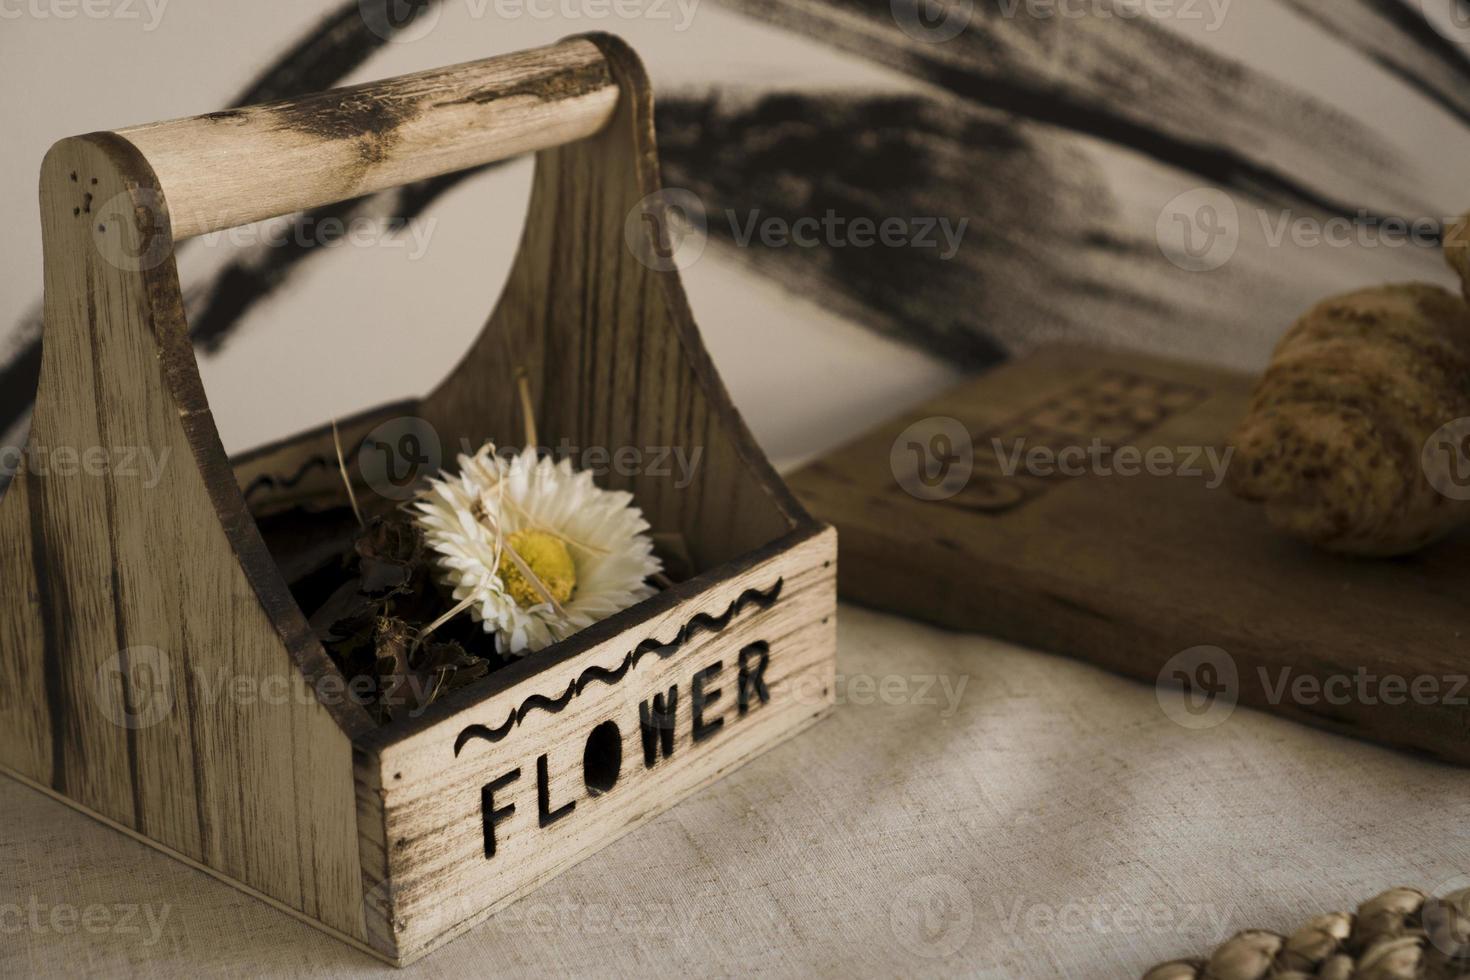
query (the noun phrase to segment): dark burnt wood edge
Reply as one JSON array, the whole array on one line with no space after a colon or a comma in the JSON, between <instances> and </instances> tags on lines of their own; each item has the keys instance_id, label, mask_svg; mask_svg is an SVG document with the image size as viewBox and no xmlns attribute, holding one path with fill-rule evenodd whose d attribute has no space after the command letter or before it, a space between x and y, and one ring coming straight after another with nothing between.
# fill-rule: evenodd
<instances>
[{"instance_id":1,"label":"dark burnt wood edge","mask_svg":"<svg viewBox=\"0 0 1470 980\"><path fill-rule=\"evenodd\" d=\"M168 390L181 411L181 421L195 462L236 559L289 654L314 692L328 679L339 690L346 690L346 680L314 635L269 552L240 491L210 411L188 330L174 254L171 247L165 261L138 273L146 283L148 314ZM154 234L172 235L164 190L143 154L129 140L108 131L77 137L93 144L108 156L123 177L136 207L156 213ZM365 709L344 697L321 702L348 739L375 726ZM152 202L140 199L140 190L156 196Z\"/></svg>"},{"instance_id":2,"label":"dark burnt wood edge","mask_svg":"<svg viewBox=\"0 0 1470 980\"><path fill-rule=\"evenodd\" d=\"M739 410L735 406L706 349L691 310L678 269L653 270L677 331L684 361L700 385L713 412L722 416L737 456L756 477L775 506L793 529L814 520L780 477L752 435ZM631 47L618 36L597 31L565 39L585 39L595 44L607 59L620 90L620 97L631 106L632 142L635 155L639 199L663 189L656 137L653 90L643 63ZM641 233L653 234L646 226Z\"/></svg>"},{"instance_id":3,"label":"dark burnt wood edge","mask_svg":"<svg viewBox=\"0 0 1470 980\"><path fill-rule=\"evenodd\" d=\"M363 942L395 965L401 965L401 952L392 912L394 888L388 841L387 810L382 804L383 792L380 767L354 747L352 752L355 816L358 838L358 859L363 898ZM376 896L388 906L386 915L381 915L371 900ZM374 933L375 925L381 930L381 935Z\"/></svg>"},{"instance_id":4,"label":"dark burnt wood edge","mask_svg":"<svg viewBox=\"0 0 1470 980\"><path fill-rule=\"evenodd\" d=\"M657 617L829 530L829 524L807 519L790 532L757 549L715 567L586 628L536 654L525 657L488 675L484 680L434 701L420 714L354 737L352 746L359 759L377 758L382 751L473 707L625 633L644 639L643 627ZM774 583L758 583L762 589Z\"/></svg>"},{"instance_id":5,"label":"dark burnt wood edge","mask_svg":"<svg viewBox=\"0 0 1470 980\"><path fill-rule=\"evenodd\" d=\"M546 103L590 96L614 83L604 66L592 65L574 68L535 62L532 57L574 38L564 38L557 42L403 74L399 76L324 89L293 98L280 99L207 114L204 118L224 122L254 113L272 115L329 140L341 138L344 126L352 139L361 134L356 130L386 123L378 132L394 129L402 119L395 99L382 97L396 95L426 78L441 78L481 66L481 62L522 58L528 62L525 79L513 85L482 89L463 98L435 104L486 103L525 95ZM372 111L365 115L359 107L366 93Z\"/></svg>"}]
</instances>

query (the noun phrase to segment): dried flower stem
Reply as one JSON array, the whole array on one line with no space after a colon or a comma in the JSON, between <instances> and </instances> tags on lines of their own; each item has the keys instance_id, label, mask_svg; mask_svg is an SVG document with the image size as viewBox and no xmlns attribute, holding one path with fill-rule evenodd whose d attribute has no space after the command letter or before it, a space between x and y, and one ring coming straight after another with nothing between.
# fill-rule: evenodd
<instances>
[{"instance_id":1,"label":"dried flower stem","mask_svg":"<svg viewBox=\"0 0 1470 980\"><path fill-rule=\"evenodd\" d=\"M516 372L516 381L522 409L525 438L525 447L534 449L538 447L537 428L532 399L529 384L528 375L524 368L518 368Z\"/></svg>"},{"instance_id":2,"label":"dried flower stem","mask_svg":"<svg viewBox=\"0 0 1470 980\"><path fill-rule=\"evenodd\" d=\"M334 418L331 423L334 445L339 468L352 510L360 526L366 528L345 463L345 458L337 422Z\"/></svg>"},{"instance_id":3,"label":"dried flower stem","mask_svg":"<svg viewBox=\"0 0 1470 980\"><path fill-rule=\"evenodd\" d=\"M481 590L477 589L454 607L420 630L412 641L409 651L410 656L417 651L418 647L427 639L429 635L463 612L472 607L479 599Z\"/></svg>"}]
</instances>

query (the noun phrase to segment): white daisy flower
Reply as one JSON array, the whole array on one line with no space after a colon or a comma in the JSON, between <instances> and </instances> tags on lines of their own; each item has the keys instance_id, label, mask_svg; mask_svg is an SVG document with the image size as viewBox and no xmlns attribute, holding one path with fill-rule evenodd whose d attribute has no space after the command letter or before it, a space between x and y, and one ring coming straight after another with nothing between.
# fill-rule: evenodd
<instances>
[{"instance_id":1,"label":"white daisy flower","mask_svg":"<svg viewBox=\"0 0 1470 980\"><path fill-rule=\"evenodd\" d=\"M649 527L629 493L596 487L591 473L574 471L569 460L556 463L528 448L508 460L498 456L490 443L471 456L459 456L460 474L432 480L424 497L415 506L414 520L421 527L454 599L494 636L498 652L520 655L537 651L654 594L645 581L662 570L647 532Z\"/></svg>"}]
</instances>

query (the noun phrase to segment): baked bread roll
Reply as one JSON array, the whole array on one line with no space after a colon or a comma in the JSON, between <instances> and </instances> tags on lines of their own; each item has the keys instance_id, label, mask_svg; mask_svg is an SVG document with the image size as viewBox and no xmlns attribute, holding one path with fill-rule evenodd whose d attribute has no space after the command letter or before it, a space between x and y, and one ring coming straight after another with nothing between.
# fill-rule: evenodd
<instances>
[{"instance_id":1,"label":"baked bread roll","mask_svg":"<svg viewBox=\"0 0 1470 980\"><path fill-rule=\"evenodd\" d=\"M1229 467L1229 486L1239 497L1263 503L1268 522L1279 530L1335 552L1379 556L1401 555L1424 546L1470 518L1470 503L1456 498L1454 481L1470 481L1470 447L1457 442L1470 436L1470 421L1456 438L1456 420L1470 418L1470 304L1436 285L1412 284L1369 289L1324 301L1298 321L1282 339L1233 439L1237 452ZM1452 265L1470 258L1470 240L1463 251L1447 250Z\"/></svg>"}]
</instances>

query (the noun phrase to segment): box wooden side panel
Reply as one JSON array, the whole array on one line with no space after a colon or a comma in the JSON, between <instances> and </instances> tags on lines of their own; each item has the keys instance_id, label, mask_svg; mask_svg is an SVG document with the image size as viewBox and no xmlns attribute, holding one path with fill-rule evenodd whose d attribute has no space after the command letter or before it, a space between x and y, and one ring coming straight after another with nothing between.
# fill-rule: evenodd
<instances>
[{"instance_id":1,"label":"box wooden side panel","mask_svg":"<svg viewBox=\"0 0 1470 980\"><path fill-rule=\"evenodd\" d=\"M38 399L23 475L0 502L0 656L7 693L0 719L0 764L88 811L346 935L363 933L350 737L308 684L260 585L267 555L240 501L204 401L186 332L172 256L130 250L168 224L159 198L150 194L148 168L115 136L66 140L48 155L42 178L42 218L46 255L46 333Z\"/></svg>"},{"instance_id":2,"label":"box wooden side panel","mask_svg":"<svg viewBox=\"0 0 1470 980\"><path fill-rule=\"evenodd\" d=\"M0 568L5 578L0 579L0 661L0 764L37 782L48 780L53 768L53 734L46 693L46 665L37 652L44 648L43 631L30 530L26 518L30 511L25 481L17 477L6 490L0 491Z\"/></svg>"},{"instance_id":3,"label":"box wooden side panel","mask_svg":"<svg viewBox=\"0 0 1470 980\"><path fill-rule=\"evenodd\" d=\"M399 961L413 960L826 713L835 701L836 534L828 527L660 615L636 633L616 637L381 750L374 769L360 759L359 786L381 788L389 878L376 889L392 908L387 922Z\"/></svg>"}]
</instances>

